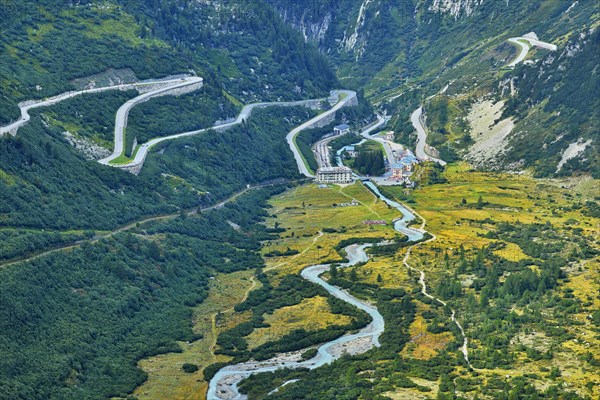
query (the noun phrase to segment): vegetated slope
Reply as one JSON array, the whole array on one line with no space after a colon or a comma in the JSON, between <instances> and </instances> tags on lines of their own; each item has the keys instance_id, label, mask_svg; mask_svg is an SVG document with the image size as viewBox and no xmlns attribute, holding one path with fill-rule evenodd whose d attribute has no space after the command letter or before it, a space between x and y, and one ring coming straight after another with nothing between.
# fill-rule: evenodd
<instances>
[{"instance_id":1,"label":"vegetated slope","mask_svg":"<svg viewBox=\"0 0 600 400\"><path fill-rule=\"evenodd\" d=\"M535 166L539 175L569 175L578 171L590 171L595 178L600 178L600 70L600 30L588 30L574 36L558 54L548 54L532 65L524 65L515 71L513 79L517 89L514 96L509 96L503 117L516 117L517 121L509 148L503 158L505 162L519 162L526 166ZM577 148L570 155L567 149L573 149L578 144ZM536 152L529 151L535 146Z\"/></svg>"},{"instance_id":2,"label":"vegetated slope","mask_svg":"<svg viewBox=\"0 0 600 400\"><path fill-rule=\"evenodd\" d=\"M114 396L124 397L145 380L146 374L136 366L138 359L163 352L181 351L175 340L197 340L191 328L191 308L206 298L208 277L218 272L227 272L260 267L259 242L269 236L264 227L254 222L260 220L265 200L282 189L272 188L265 191L255 191L239 199L236 203L203 215L179 217L168 222L145 225L134 233L121 233L113 237L66 252L56 252L49 256L1 270L0 326L3 333L0 344L3 350L0 362L0 399L33 399L105 399ZM226 221L236 221L241 231L237 232Z\"/></svg>"},{"instance_id":3,"label":"vegetated slope","mask_svg":"<svg viewBox=\"0 0 600 400\"><path fill-rule=\"evenodd\" d=\"M336 65L338 76L344 84L363 88L372 101L379 103L393 116L391 124L401 141L408 144L414 143L409 115L419 104L423 104L429 127L433 133L428 140L441 151L442 157L451 161L466 152L471 144L469 137L470 129L465 119L473 103L485 96L496 94L500 80L513 76L505 66L518 54L517 49L506 41L510 37L520 36L533 31L543 40L558 45L560 54L571 39L597 25L599 6L597 2L574 2L558 0L517 2L454 0L393 0L314 0L307 8L300 2L269 0L284 18L302 32L307 40L316 43L324 54L328 55ZM560 143L543 152L531 152L526 163L513 163L524 157L517 152L492 160L496 166L509 162L513 166L533 167L537 174L554 174L566 144ZM577 130L586 130L584 120L594 119L594 115L586 111L588 115L566 116L551 130L557 139L568 125ZM549 54L548 50L532 48L527 59L538 59ZM577 170L589 171L584 155L570 161L577 164ZM573 74L574 86L588 81L585 74ZM544 117L535 114L528 117L540 125L533 137L539 134ZM424 99L448 86L445 98ZM574 169L567 166L559 170L559 174L573 173ZM513 134L507 138L515 144L519 136ZM550 155L552 166L547 160Z\"/></svg>"},{"instance_id":4,"label":"vegetated slope","mask_svg":"<svg viewBox=\"0 0 600 400\"><path fill-rule=\"evenodd\" d=\"M0 399L29 398L100 399L129 393L146 378L136 365L140 358L167 351L179 351L174 340L193 340L190 307L205 299L207 278L214 273L261 267L262 262L257 252L269 233L260 222L264 213L265 200L282 188L277 187L264 191L252 191L227 207L194 216L182 216L166 221L132 226L133 235L125 231L108 238L0 269L1 321L3 357L0 363ZM226 132L189 138L164 144L162 154L149 156L146 168L137 176L85 160L49 128L44 128L37 118L15 137L1 140L4 159L0 185L3 233L20 234L16 227L25 226L42 248L56 240L56 233L39 228L51 228L77 233L73 228L107 229L145 214L165 212L178 213L178 207L191 207L213 203L249 185L272 179L297 177L294 158L285 144L285 136L291 127L310 117L311 111L304 108L258 110L246 124ZM0 254L11 254L13 246L22 246L33 252L29 243L10 239L2 242ZM241 228L238 232L226 221L232 221Z\"/></svg>"},{"instance_id":5,"label":"vegetated slope","mask_svg":"<svg viewBox=\"0 0 600 400\"><path fill-rule=\"evenodd\" d=\"M136 234L119 233L98 242L90 241L97 231L108 231L144 218L216 203L249 185L277 178L298 178L294 159L284 140L288 130L312 115L308 108L258 111L244 125L221 134L212 133L162 145L161 152L149 154L146 168L137 176L90 161L65 140L65 130L105 146L110 141L115 111L133 92L107 92L101 95L80 96L33 112L31 121L14 136L0 137L0 226L2 230L0 257L3 263L18 257L38 254L56 246L82 240L87 243L0 269L1 324L0 399L102 399L130 394L146 377L135 365L140 358L178 348L174 340L193 340L190 307L205 299L207 278L215 273L260 267L259 242L269 234L259 223L264 202L274 191L252 191L229 206L204 215L181 217L169 222L129 226ZM238 102L284 98L311 98L326 95L337 82L324 57L260 2L109 1L100 3L84 1L14 2L0 6L2 25L0 40L0 124L18 118L18 101L45 97L91 84L101 85L194 72L205 79L204 89L182 98L185 116L174 121L174 97L142 105L158 111L144 121L142 115L133 114L132 130L147 133L147 129L185 129L230 116ZM179 126L160 125L160 114ZM241 227L239 233L227 223L227 219ZM203 102L202 94L212 97Z\"/></svg>"},{"instance_id":6,"label":"vegetated slope","mask_svg":"<svg viewBox=\"0 0 600 400\"><path fill-rule=\"evenodd\" d=\"M139 2L124 0L114 0L100 3L88 1L48 2L10 2L0 10L4 29L0 38L0 85L2 89L0 123L6 123L19 116L16 102L33 98L42 98L75 88L74 79L87 77L111 69L131 69L135 75L129 74L124 78L118 75L112 80L154 78L193 71L203 77L214 74L217 82L245 102L256 99L266 100L281 97L306 97L324 94L337 82L325 59L311 46L304 43L300 35L287 26L263 2L251 1L181 2L169 0Z\"/></svg>"}]
</instances>

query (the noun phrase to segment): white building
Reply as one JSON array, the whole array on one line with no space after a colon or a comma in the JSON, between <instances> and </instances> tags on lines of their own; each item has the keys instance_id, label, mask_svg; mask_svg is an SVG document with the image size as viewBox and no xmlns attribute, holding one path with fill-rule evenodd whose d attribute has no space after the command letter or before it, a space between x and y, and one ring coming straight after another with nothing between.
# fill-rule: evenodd
<instances>
[{"instance_id":1,"label":"white building","mask_svg":"<svg viewBox=\"0 0 600 400\"><path fill-rule=\"evenodd\" d=\"M317 170L316 178L317 182L322 183L353 183L352 171L350 168L343 166L341 167L322 167Z\"/></svg>"},{"instance_id":2,"label":"white building","mask_svg":"<svg viewBox=\"0 0 600 400\"><path fill-rule=\"evenodd\" d=\"M346 124L339 124L341 125L334 126L333 131L335 136L336 135L343 135L350 132L350 126Z\"/></svg>"}]
</instances>

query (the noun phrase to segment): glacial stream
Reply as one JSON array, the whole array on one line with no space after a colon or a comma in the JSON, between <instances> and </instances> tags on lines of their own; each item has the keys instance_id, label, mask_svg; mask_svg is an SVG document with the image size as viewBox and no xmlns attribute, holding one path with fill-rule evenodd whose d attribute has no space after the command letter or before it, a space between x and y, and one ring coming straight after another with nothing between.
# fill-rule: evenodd
<instances>
[{"instance_id":1,"label":"glacial stream","mask_svg":"<svg viewBox=\"0 0 600 400\"><path fill-rule=\"evenodd\" d=\"M319 276L329 269L330 264L320 264L307 267L301 272L301 276L305 279L321 286L332 295L366 312L371 316L372 320L369 324L356 333L344 335L336 339L318 346L318 354L310 360L301 360L301 354L308 349L280 354L268 360L262 361L249 361L224 367L217 372L210 382L207 396L207 400L240 400L248 398L239 392L237 386L239 382L253 374L264 372L270 372L283 368L303 368L314 369L334 361L339 358L346 352L353 354L363 353L374 347L380 347L379 338L384 330L384 319L375 306L356 298L345 291L326 282ZM409 241L417 241L423 239L424 231L412 228L407 225L416 218L405 206L382 195L376 186L370 182L363 182L369 189L390 206L396 208L403 216L393 221L395 230L407 236ZM349 262L344 264L339 267L347 267L369 260L364 250L372 244L355 244L345 248Z\"/></svg>"}]
</instances>

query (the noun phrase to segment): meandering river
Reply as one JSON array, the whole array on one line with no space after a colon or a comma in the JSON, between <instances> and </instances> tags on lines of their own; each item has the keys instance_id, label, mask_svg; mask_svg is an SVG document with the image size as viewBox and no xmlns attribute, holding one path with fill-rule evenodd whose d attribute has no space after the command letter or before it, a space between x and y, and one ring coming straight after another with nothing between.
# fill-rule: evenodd
<instances>
[{"instance_id":1,"label":"meandering river","mask_svg":"<svg viewBox=\"0 0 600 400\"><path fill-rule=\"evenodd\" d=\"M368 313L373 321L356 333L347 334L329 342L319 345L317 355L309 360L301 360L301 354L308 349L293 352L280 354L271 359L263 361L251 361L227 366L218 371L210 382L207 396L207 400L239 400L246 399L245 395L239 393L237 386L240 381L253 374L264 372L271 372L281 368L303 368L314 369L334 361L346 352L357 354L365 352L372 348L380 346L379 339L385 328L384 319L376 307L362 300L356 298L345 291L326 282L319 276L329 269L330 264L320 264L306 267L300 274L305 279L321 286L332 295ZM366 186L382 200L399 211L403 216L393 221L395 230L407 236L409 241L417 241L423 239L425 232L407 225L416 218L405 206L384 196L372 182L365 182ZM372 244L355 244L345 248L349 262L340 265L340 267L347 267L369 260L364 250Z\"/></svg>"}]
</instances>

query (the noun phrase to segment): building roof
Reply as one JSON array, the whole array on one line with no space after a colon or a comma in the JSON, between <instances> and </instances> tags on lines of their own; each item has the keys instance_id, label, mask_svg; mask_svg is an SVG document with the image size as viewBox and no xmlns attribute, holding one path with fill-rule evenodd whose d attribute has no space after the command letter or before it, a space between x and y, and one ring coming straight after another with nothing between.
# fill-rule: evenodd
<instances>
[{"instance_id":1,"label":"building roof","mask_svg":"<svg viewBox=\"0 0 600 400\"><path fill-rule=\"evenodd\" d=\"M351 172L351 168L344 166L340 166L342 167L322 167L317 170L317 173L321 172L324 173L342 173Z\"/></svg>"},{"instance_id":2,"label":"building roof","mask_svg":"<svg viewBox=\"0 0 600 400\"><path fill-rule=\"evenodd\" d=\"M355 146L346 146L346 151L355 151Z\"/></svg>"},{"instance_id":3,"label":"building roof","mask_svg":"<svg viewBox=\"0 0 600 400\"><path fill-rule=\"evenodd\" d=\"M413 155L408 155L404 157L401 160L402 163L417 163L418 161L418 159Z\"/></svg>"},{"instance_id":4,"label":"building roof","mask_svg":"<svg viewBox=\"0 0 600 400\"><path fill-rule=\"evenodd\" d=\"M350 128L350 126L346 124L341 124L333 127L335 128L333 129L342 130L346 130Z\"/></svg>"}]
</instances>

